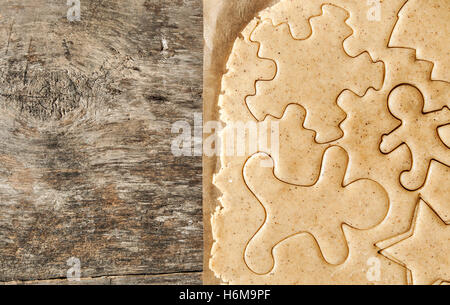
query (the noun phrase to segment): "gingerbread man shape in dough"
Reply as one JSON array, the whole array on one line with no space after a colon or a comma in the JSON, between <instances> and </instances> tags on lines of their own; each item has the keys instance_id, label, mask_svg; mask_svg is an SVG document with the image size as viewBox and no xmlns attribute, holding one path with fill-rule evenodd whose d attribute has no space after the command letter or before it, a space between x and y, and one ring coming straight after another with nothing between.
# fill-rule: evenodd
<instances>
[{"instance_id":1,"label":"gingerbread man shape in dough","mask_svg":"<svg viewBox=\"0 0 450 305\"><path fill-rule=\"evenodd\" d=\"M368 229L377 225L385 218L389 205L388 195L382 186L371 180L361 179L346 185L343 182L347 168L348 158L346 151L337 146L333 146L324 152L320 177L313 186L294 185L280 180L274 175L273 168L259 166L262 160L271 159L268 155L261 153L253 155L247 162L244 168L244 178L248 187L259 201L266 211L266 218L261 228L249 242L245 252L245 259L249 268L256 273L263 274L270 272L274 265L272 250L281 241L300 233L310 233L316 240L327 263L338 264L344 262L348 255L348 246L342 227L343 223L358 229Z\"/></svg>"},{"instance_id":2,"label":"gingerbread man shape in dough","mask_svg":"<svg viewBox=\"0 0 450 305\"><path fill-rule=\"evenodd\" d=\"M393 151L401 145L405 144L409 147L412 158L412 168L408 171L403 172L400 176L400 181L405 188L412 191L419 189L424 184L431 160L435 160L450 166L450 150L440 139L437 129L442 126L450 124L450 110L446 107L438 111L423 114L424 98L422 94L416 87L409 85L401 85L393 89L388 99L388 105L391 112L396 118L402 121L402 124L387 135L383 135L380 150L387 154Z\"/></svg>"}]
</instances>

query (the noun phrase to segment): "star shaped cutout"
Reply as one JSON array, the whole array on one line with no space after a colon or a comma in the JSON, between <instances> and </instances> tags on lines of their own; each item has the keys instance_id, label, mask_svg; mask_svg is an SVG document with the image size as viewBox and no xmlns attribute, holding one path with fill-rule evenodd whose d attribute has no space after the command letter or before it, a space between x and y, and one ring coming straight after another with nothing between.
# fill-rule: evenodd
<instances>
[{"instance_id":1,"label":"star shaped cutout","mask_svg":"<svg viewBox=\"0 0 450 305\"><path fill-rule=\"evenodd\" d=\"M416 285L427 285L435 283L439 281L450 281L450 226L445 223L428 204L420 200L417 207L410 230L402 235L393 238L395 243L381 251L381 254L394 261L404 266L410 270L412 275L412 283Z\"/></svg>"}]
</instances>

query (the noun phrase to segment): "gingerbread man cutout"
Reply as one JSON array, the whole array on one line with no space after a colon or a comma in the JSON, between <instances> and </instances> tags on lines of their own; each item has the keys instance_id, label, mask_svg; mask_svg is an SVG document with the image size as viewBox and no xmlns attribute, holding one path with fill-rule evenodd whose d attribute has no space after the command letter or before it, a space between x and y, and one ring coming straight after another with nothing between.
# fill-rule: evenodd
<instances>
[{"instance_id":1,"label":"gingerbread man cutout","mask_svg":"<svg viewBox=\"0 0 450 305\"><path fill-rule=\"evenodd\" d=\"M263 274L270 272L274 265L272 250L277 244L283 240L300 233L309 233L315 238L324 258L328 263L335 264L343 263L348 255L348 245L342 227L343 223L360 230L371 228L379 224L386 216L389 205L389 198L383 187L374 181L366 179L357 180L345 185L343 181L347 168L348 156L345 150L337 146L333 146L325 151L319 178L313 186L303 186L291 184L280 180L276 177L273 168L259 166L262 160L272 160L268 155L261 153L253 155L247 162L243 171L245 183L264 208L266 213L266 218L261 228L249 242L245 252L245 260L249 268L256 273Z\"/></svg>"},{"instance_id":2,"label":"gingerbread man cutout","mask_svg":"<svg viewBox=\"0 0 450 305\"><path fill-rule=\"evenodd\" d=\"M400 85L391 92L388 101L389 108L392 114L397 118L402 121L401 125L387 135L383 135L380 147L382 152L388 154L404 143L410 148L412 159L412 168L408 171L403 172L400 176L400 181L405 188L412 191L419 189L424 184L430 164L431 160L435 160L444 164L450 167L450 150L441 140L438 134L437 129L442 126L450 124L450 110L446 107L438 111L423 114L424 98L422 94L416 87L409 85Z\"/></svg>"}]
</instances>

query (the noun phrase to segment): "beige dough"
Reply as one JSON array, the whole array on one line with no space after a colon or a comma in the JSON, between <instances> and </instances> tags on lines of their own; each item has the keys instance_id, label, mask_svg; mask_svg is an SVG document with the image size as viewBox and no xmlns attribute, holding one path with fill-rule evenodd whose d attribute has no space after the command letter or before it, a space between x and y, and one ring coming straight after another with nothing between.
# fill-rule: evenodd
<instances>
[{"instance_id":1,"label":"beige dough","mask_svg":"<svg viewBox=\"0 0 450 305\"><path fill-rule=\"evenodd\" d=\"M244 170L244 179L249 188L263 205L267 215L263 226L252 239L247 247L245 256L247 263L252 270L261 274L268 273L273 267L271 249L279 242L295 234L306 232L311 233L316 239L326 261L333 264L339 264L344 262L348 255L348 247L341 227L344 223L358 229L368 229L380 223L387 214L389 202L387 194L381 186L370 180L358 180L343 186L343 181L348 161L347 153L341 148L335 146L330 148L325 152L320 177L314 185L306 187L287 183L276 178L272 168L260 167L260 159L269 158L266 154L255 154L246 163Z\"/></svg>"},{"instance_id":2,"label":"beige dough","mask_svg":"<svg viewBox=\"0 0 450 305\"><path fill-rule=\"evenodd\" d=\"M247 26L236 40L227 64L227 73L223 76L219 102L221 119L226 125L221 135L220 169L212 180L221 193L220 203L211 218L214 242L212 248L209 267L222 282L232 284L437 284L450 282L449 248L450 192L449 148L450 138L450 85L440 69L448 58L448 42L428 37L428 31L447 28L450 10L436 10L423 1L405 0L380 1L380 21L367 19L368 14L376 13L366 1L354 0L311 1L301 0L283 0L265 10ZM259 130L265 123L278 124L278 147L247 148L243 154L233 155L224 152L233 144L236 122L257 124ZM437 17L410 24L412 20L428 13ZM418 16L406 17L419 2L422 10ZM421 34L406 37L404 31L407 21L409 30ZM245 131L245 142L255 136ZM430 44L438 44L431 50L427 49Z\"/></svg>"},{"instance_id":3,"label":"beige dough","mask_svg":"<svg viewBox=\"0 0 450 305\"><path fill-rule=\"evenodd\" d=\"M439 80L450 81L450 20L447 13L450 12L450 1L446 0L409 0L402 9L399 14L399 19L391 38L390 46L395 47L406 47L416 49L418 58L432 61L435 65L432 76L433 79Z\"/></svg>"},{"instance_id":4,"label":"beige dough","mask_svg":"<svg viewBox=\"0 0 450 305\"><path fill-rule=\"evenodd\" d=\"M446 106L441 110L429 113L423 113L424 99L421 93L417 88L410 85L402 85L393 89L388 98L388 105L390 110L393 115L402 121L402 124L388 135L383 136L380 148L383 153L389 153L405 142L411 151L413 164L411 170L403 173L400 178L403 186L410 190L415 190L419 188L423 185L431 160L436 160L450 165L450 151L441 140L437 132L438 127L450 124L450 111Z\"/></svg>"},{"instance_id":5,"label":"beige dough","mask_svg":"<svg viewBox=\"0 0 450 305\"><path fill-rule=\"evenodd\" d=\"M261 46L257 55L262 58L269 58L275 61L277 68L275 79L268 81L257 81L256 86L256 95L247 98L247 103L250 110L259 121L266 115L280 116L288 103L297 103L306 108L307 113L305 127L312 129L317 132L316 140L319 144L329 142L342 136L342 132L337 125L345 118L344 112L336 105L336 99L344 88L349 88L360 95L364 94L369 87L380 88L382 83L384 69L382 63L372 63L367 52L355 58L349 57L345 52L342 45L344 39L352 33L351 29L345 24L348 14L345 10L327 4L323 9L323 15L310 19L311 26L313 31L311 36L304 40L295 40L291 35L289 27L286 23L274 27L270 20L263 21L253 32L251 40L258 42Z\"/></svg>"},{"instance_id":6,"label":"beige dough","mask_svg":"<svg viewBox=\"0 0 450 305\"><path fill-rule=\"evenodd\" d=\"M420 200L410 230L401 236L401 240L386 248L381 253L393 259L411 270L413 284L422 285L429 285L450 278L450 227L423 200Z\"/></svg>"}]
</instances>

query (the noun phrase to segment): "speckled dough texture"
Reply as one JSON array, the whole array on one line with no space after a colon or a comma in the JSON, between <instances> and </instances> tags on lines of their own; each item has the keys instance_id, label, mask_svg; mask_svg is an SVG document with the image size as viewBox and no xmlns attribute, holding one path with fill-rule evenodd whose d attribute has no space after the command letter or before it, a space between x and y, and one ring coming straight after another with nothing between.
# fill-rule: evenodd
<instances>
[{"instance_id":1,"label":"speckled dough texture","mask_svg":"<svg viewBox=\"0 0 450 305\"><path fill-rule=\"evenodd\" d=\"M207 266L222 284L444 284L450 282L450 40L450 0L329 0L282 0L262 10L237 36L228 57L217 98L204 101L218 105L218 115L224 127L220 134L220 164L212 177L207 177L219 191L216 198L207 197L207 206L215 206L205 218L211 231L211 247L205 247ZM268 133L241 130L242 138L236 137L236 126L247 127L253 124L259 131L269 126L277 126ZM247 143L239 154L234 150L241 142L252 143L271 143L254 147Z\"/></svg>"}]
</instances>

